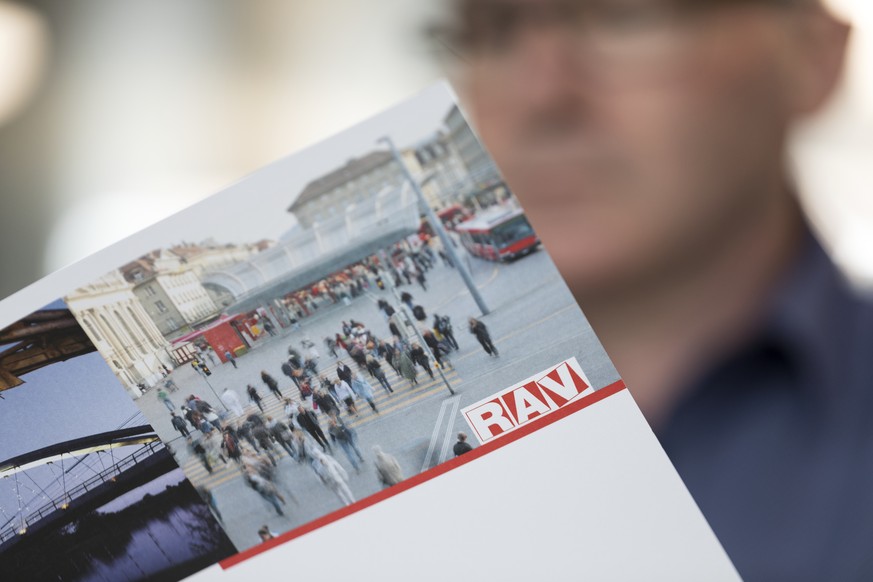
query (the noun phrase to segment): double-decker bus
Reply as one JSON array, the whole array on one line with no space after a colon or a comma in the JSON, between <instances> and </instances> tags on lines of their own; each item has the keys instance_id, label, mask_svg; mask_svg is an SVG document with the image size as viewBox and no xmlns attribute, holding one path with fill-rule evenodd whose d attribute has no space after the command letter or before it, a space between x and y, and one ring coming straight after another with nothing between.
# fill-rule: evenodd
<instances>
[{"instance_id":1,"label":"double-decker bus","mask_svg":"<svg viewBox=\"0 0 873 582\"><path fill-rule=\"evenodd\" d=\"M488 260L507 261L526 255L538 248L540 241L522 210L514 209L490 210L458 225L455 230L460 236L461 243L471 254Z\"/></svg>"}]
</instances>

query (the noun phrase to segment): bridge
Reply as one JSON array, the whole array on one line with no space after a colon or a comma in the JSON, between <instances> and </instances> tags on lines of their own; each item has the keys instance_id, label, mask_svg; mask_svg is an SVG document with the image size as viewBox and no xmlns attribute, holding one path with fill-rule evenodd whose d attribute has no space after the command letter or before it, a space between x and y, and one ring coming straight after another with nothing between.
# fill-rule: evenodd
<instances>
[{"instance_id":1,"label":"bridge","mask_svg":"<svg viewBox=\"0 0 873 582\"><path fill-rule=\"evenodd\" d=\"M15 488L19 506L11 514L1 507L4 520L0 527L0 554L17 544L28 540L41 529L66 523L78 516L97 508L175 468L175 462L150 425L141 425L91 435L52 445L0 462L0 482ZM41 504L33 508L21 498L21 486L34 491L29 485L35 485L43 495ZM88 468L93 474L84 479L76 479L71 473L75 468ZM95 458L99 461L99 471L87 463ZM34 479L31 473L41 470L44 478ZM50 483L45 483L44 476L49 476Z\"/></svg>"}]
</instances>

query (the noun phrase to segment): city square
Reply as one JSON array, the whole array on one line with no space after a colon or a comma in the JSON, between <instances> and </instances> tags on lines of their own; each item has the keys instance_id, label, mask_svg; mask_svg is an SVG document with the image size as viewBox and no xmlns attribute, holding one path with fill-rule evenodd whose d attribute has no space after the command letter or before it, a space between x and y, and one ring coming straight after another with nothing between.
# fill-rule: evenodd
<instances>
[{"instance_id":1,"label":"city square","mask_svg":"<svg viewBox=\"0 0 873 582\"><path fill-rule=\"evenodd\" d=\"M467 316L478 315L475 304L452 268L440 265L430 271L428 290L407 287L431 317L435 314L451 317L460 349L448 355L452 364L442 371L456 394L452 395L437 372L433 381L422 371L419 385L412 386L385 364L386 375L395 392L388 395L372 378L378 415L360 400L359 416L340 415L358 432L359 447L366 461L356 473L337 446L333 456L348 470L350 491L359 499L382 489L372 463L372 447L377 445L397 459L406 478L454 456L451 450L458 432L469 430L458 410L563 359L576 356L595 388L603 387L618 378L547 255L541 252L512 263L500 264L474 259L469 262L475 281L493 311L485 320L501 356L490 358L466 329ZM171 425L169 411L152 390L137 401L176 456L194 485L211 491L230 538L240 550L260 542L256 532L263 524L279 534L343 507L334 494L321 485L314 471L284 453L278 454L278 489L290 495L282 517L245 482L237 464L217 462L211 475ZM261 370L280 380L282 395L300 401L298 389L278 370L290 346L298 348L305 337L317 344L320 353L319 370L335 378L337 359L327 354L321 339L335 335L343 321L355 320L364 323L378 337L390 337L388 325L375 303L380 298L392 299L392 292L374 288L346 305L341 302L302 321L301 330L288 329L274 337L267 336L252 351L236 359L237 369L228 362L211 367L212 375L206 378L187 365L179 368L170 376L180 389L169 396L178 406L192 393L221 410L219 395L226 387L236 392L242 402L247 402L246 385L254 384L262 395L266 415L283 419L283 405L260 381ZM258 409L249 402L247 413ZM323 428L327 417L320 413Z\"/></svg>"}]
</instances>

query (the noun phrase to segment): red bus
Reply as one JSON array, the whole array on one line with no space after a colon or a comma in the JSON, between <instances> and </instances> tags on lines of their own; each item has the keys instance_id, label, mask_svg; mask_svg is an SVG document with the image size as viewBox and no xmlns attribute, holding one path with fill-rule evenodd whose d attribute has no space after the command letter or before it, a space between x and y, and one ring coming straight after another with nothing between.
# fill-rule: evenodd
<instances>
[{"instance_id":1,"label":"red bus","mask_svg":"<svg viewBox=\"0 0 873 582\"><path fill-rule=\"evenodd\" d=\"M462 245L473 255L490 260L506 261L521 257L537 249L540 241L521 209L500 209L496 211L490 210L458 225L455 230L459 233Z\"/></svg>"}]
</instances>

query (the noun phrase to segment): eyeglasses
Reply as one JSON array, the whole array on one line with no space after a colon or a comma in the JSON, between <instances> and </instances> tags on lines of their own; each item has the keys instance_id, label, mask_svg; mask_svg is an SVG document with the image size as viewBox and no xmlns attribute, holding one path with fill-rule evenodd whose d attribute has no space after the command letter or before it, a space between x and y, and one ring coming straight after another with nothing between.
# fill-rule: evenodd
<instances>
[{"instance_id":1,"label":"eyeglasses","mask_svg":"<svg viewBox=\"0 0 873 582\"><path fill-rule=\"evenodd\" d=\"M464 61L487 60L493 63L510 62L518 55L525 33L535 29L565 29L569 39L597 55L618 60L642 59L668 56L684 46L691 36L702 31L697 25L705 16L715 14L717 10L739 6L759 6L786 7L816 4L816 0L586 0L457 0L453 23L430 26L429 33L439 44Z\"/></svg>"}]
</instances>

